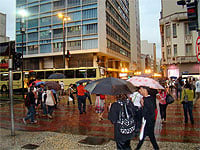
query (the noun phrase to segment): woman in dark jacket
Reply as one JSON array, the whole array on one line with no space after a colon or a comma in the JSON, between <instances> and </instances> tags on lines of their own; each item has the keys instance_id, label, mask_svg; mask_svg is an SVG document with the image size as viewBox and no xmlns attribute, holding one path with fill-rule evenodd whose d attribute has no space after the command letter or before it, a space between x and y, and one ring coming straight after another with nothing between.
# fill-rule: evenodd
<instances>
[{"instance_id":1,"label":"woman in dark jacket","mask_svg":"<svg viewBox=\"0 0 200 150\"><path fill-rule=\"evenodd\" d=\"M139 150L141 147L144 141L146 136L149 136L151 142L154 148L154 150L159 150L158 144L157 144L154 133L155 121L155 108L154 99L153 97L149 95L149 88L147 87L140 87L139 91L143 97L143 104L142 102L143 108L142 112L143 120L143 124L144 128L143 135L141 132L140 135L140 139L138 144L136 150ZM144 124L144 122L145 122L147 123Z\"/></svg>"},{"instance_id":2,"label":"woman in dark jacket","mask_svg":"<svg viewBox=\"0 0 200 150\"><path fill-rule=\"evenodd\" d=\"M117 150L131 150L130 141L134 136L134 132L133 132L129 134L122 134L122 132L120 132L120 124L118 123L119 121L119 116L122 110L122 106L125 105L127 106L128 114L131 116L129 117L134 117L133 115L135 114L134 110L135 110L133 103L129 100L128 100L126 95L119 95L115 98L118 100L111 105L110 103L109 109L108 118L114 125L114 138L116 142L117 148ZM135 129L135 126L132 127Z\"/></svg>"}]
</instances>

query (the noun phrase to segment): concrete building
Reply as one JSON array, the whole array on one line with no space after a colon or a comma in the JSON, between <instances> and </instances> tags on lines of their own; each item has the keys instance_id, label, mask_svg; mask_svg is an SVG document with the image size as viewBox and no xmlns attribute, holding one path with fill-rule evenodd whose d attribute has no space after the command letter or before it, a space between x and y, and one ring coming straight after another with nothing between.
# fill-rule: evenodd
<instances>
[{"instance_id":1,"label":"concrete building","mask_svg":"<svg viewBox=\"0 0 200 150\"><path fill-rule=\"evenodd\" d=\"M9 37L6 37L6 14L4 14L0 12L0 43L7 42L9 41Z\"/></svg>"},{"instance_id":2,"label":"concrete building","mask_svg":"<svg viewBox=\"0 0 200 150\"><path fill-rule=\"evenodd\" d=\"M118 74L122 68L134 70L136 69L138 61L140 60L138 56L140 51L139 20L138 0L74 0L17 0L16 3L17 11L23 8L27 10L29 15L25 19L26 29L24 39L24 47L25 69L36 69L59 68L63 68L63 32L62 19L58 18L57 14L62 13L66 16L70 17L72 19L65 23L66 32L65 33L66 51L70 50L71 57L69 61L65 60L66 64L65 68L78 67L84 67L99 66L107 68L107 73L118 78ZM16 48L18 52L22 51L22 35L20 31L21 20L21 16L17 15L16 20Z\"/></svg>"},{"instance_id":3,"label":"concrete building","mask_svg":"<svg viewBox=\"0 0 200 150\"><path fill-rule=\"evenodd\" d=\"M160 27L162 50L162 65L163 75L167 77L174 76L181 76L185 74L191 75L198 74L199 74L200 65L197 60L195 51L195 47L197 36L198 35L196 31L189 31L188 27L187 16L187 12L186 7L184 7L177 5L177 1L171 0L161 0L162 4L161 16L160 21Z\"/></svg>"}]
</instances>

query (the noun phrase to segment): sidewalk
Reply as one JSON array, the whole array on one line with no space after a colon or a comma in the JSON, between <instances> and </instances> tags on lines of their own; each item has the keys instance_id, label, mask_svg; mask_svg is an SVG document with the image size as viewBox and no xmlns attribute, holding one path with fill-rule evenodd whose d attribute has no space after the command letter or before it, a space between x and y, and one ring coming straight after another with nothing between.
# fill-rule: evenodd
<instances>
[{"instance_id":1,"label":"sidewalk","mask_svg":"<svg viewBox=\"0 0 200 150\"><path fill-rule=\"evenodd\" d=\"M0 149L5 150L19 150L23 149L22 147L27 144L34 144L40 146L36 149L39 150L103 150L112 150L116 149L115 142L111 140L111 141L104 145L89 145L79 144L78 142L83 139L87 137L88 136L81 135L77 135L61 133L51 132L33 132L19 131L15 131L16 136L9 136L11 135L11 131L7 129L2 129L1 127L0 132L1 132L0 137L1 148ZM188 143L165 142L164 142L158 142L158 144L161 150L200 150L200 144ZM152 150L153 148L150 142L149 141L145 141L143 145L141 150ZM131 144L132 149L134 149L139 141L133 140L132 139Z\"/></svg>"}]
</instances>

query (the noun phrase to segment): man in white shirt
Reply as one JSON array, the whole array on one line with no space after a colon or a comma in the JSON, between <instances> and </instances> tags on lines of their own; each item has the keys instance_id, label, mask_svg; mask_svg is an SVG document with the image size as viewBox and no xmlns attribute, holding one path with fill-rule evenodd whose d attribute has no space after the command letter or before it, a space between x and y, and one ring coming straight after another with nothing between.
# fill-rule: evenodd
<instances>
[{"instance_id":1,"label":"man in white shirt","mask_svg":"<svg viewBox=\"0 0 200 150\"><path fill-rule=\"evenodd\" d=\"M143 98L143 96L137 91L135 92L134 93L130 95L131 100L133 103L136 109L136 132L139 132L141 127L142 121L142 111L141 107L142 109L141 101Z\"/></svg>"},{"instance_id":2,"label":"man in white shirt","mask_svg":"<svg viewBox=\"0 0 200 150\"><path fill-rule=\"evenodd\" d=\"M195 93L196 91L196 98L195 103L200 97L200 81L198 79L195 84L196 89Z\"/></svg>"},{"instance_id":3,"label":"man in white shirt","mask_svg":"<svg viewBox=\"0 0 200 150\"><path fill-rule=\"evenodd\" d=\"M63 81L60 81L59 83L61 87L61 90L60 93L61 91L60 96L64 96L64 86L65 86Z\"/></svg>"}]
</instances>

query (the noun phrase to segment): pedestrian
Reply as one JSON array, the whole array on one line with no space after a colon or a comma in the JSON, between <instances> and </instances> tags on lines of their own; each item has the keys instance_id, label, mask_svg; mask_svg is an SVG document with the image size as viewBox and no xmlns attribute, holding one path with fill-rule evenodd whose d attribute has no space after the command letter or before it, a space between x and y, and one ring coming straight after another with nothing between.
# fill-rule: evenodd
<instances>
[{"instance_id":1,"label":"pedestrian","mask_svg":"<svg viewBox=\"0 0 200 150\"><path fill-rule=\"evenodd\" d=\"M136 111L136 131L134 132L138 133L140 130L142 122L142 108L141 101L143 97L139 92L138 90L139 90L138 88L136 92L135 92L129 96L131 98L131 102L132 101Z\"/></svg>"},{"instance_id":2,"label":"pedestrian","mask_svg":"<svg viewBox=\"0 0 200 150\"><path fill-rule=\"evenodd\" d=\"M68 89L68 93L69 97L68 100L67 105L69 105L69 101L73 101L73 104L75 104L75 99L73 93L74 93L73 84L70 84Z\"/></svg>"},{"instance_id":3,"label":"pedestrian","mask_svg":"<svg viewBox=\"0 0 200 150\"><path fill-rule=\"evenodd\" d=\"M136 148L136 150L139 150L141 147L144 141L146 136L149 136L151 142L154 148L154 150L158 150L159 148L157 143L156 140L154 133L155 121L155 108L154 101L153 97L149 95L149 92L151 90L147 87L140 87L139 91L143 97L143 103L142 101L143 108L142 112L143 120L142 129L144 130L141 130L140 135L139 142Z\"/></svg>"},{"instance_id":4,"label":"pedestrian","mask_svg":"<svg viewBox=\"0 0 200 150\"><path fill-rule=\"evenodd\" d=\"M47 113L48 118L52 119L53 118L52 115L53 112L56 104L56 101L54 96L53 91L48 88L49 89L45 92L47 93L46 104L48 108L48 113L47 111L48 115Z\"/></svg>"},{"instance_id":5,"label":"pedestrian","mask_svg":"<svg viewBox=\"0 0 200 150\"><path fill-rule=\"evenodd\" d=\"M42 110L42 94L44 90L44 84L40 84L38 87L36 94L37 92L37 97L36 110L37 115L39 112L39 108L40 106Z\"/></svg>"},{"instance_id":6,"label":"pedestrian","mask_svg":"<svg viewBox=\"0 0 200 150\"><path fill-rule=\"evenodd\" d=\"M86 90L84 88L83 83L80 83L78 87L77 86L77 91L78 105L79 113L81 114L86 113L86 99L85 94Z\"/></svg>"},{"instance_id":7,"label":"pedestrian","mask_svg":"<svg viewBox=\"0 0 200 150\"><path fill-rule=\"evenodd\" d=\"M55 107L53 108L57 109L58 99L56 91L53 89L51 89L52 92L54 97L55 103Z\"/></svg>"},{"instance_id":8,"label":"pedestrian","mask_svg":"<svg viewBox=\"0 0 200 150\"><path fill-rule=\"evenodd\" d=\"M197 80L195 84L196 89L195 93L196 91L196 95L195 104L197 101L200 97L200 80Z\"/></svg>"},{"instance_id":9,"label":"pedestrian","mask_svg":"<svg viewBox=\"0 0 200 150\"><path fill-rule=\"evenodd\" d=\"M87 100L87 97L91 106L92 104L92 102L91 97L89 91L86 90L86 91L85 95ZM90 83L88 81L86 85Z\"/></svg>"},{"instance_id":10,"label":"pedestrian","mask_svg":"<svg viewBox=\"0 0 200 150\"><path fill-rule=\"evenodd\" d=\"M181 102L183 105L184 113L185 123L188 123L188 113L189 113L191 124L194 124L193 113L192 114L193 106L193 101L194 95L193 90L191 86L187 80L183 90L182 95L182 102Z\"/></svg>"},{"instance_id":11,"label":"pedestrian","mask_svg":"<svg viewBox=\"0 0 200 150\"><path fill-rule=\"evenodd\" d=\"M60 94L60 96L64 96L64 89L65 85L63 81L60 81L59 83L61 87Z\"/></svg>"},{"instance_id":12,"label":"pedestrian","mask_svg":"<svg viewBox=\"0 0 200 150\"><path fill-rule=\"evenodd\" d=\"M120 117L124 119L124 117L129 118L129 119L134 118L135 110L133 103L130 101L126 95L117 95L116 98L117 101L111 104L110 105L108 109L109 113L108 114L108 118L114 126L114 138L116 143L117 149L118 150L131 150L130 141L135 135L134 131L135 129L135 122L130 120L128 120L130 123L130 128L127 129L127 130L121 126L121 121ZM123 115L123 117L122 117L122 113Z\"/></svg>"},{"instance_id":13,"label":"pedestrian","mask_svg":"<svg viewBox=\"0 0 200 150\"><path fill-rule=\"evenodd\" d=\"M159 105L161 118L161 122L164 123L166 122L166 108L167 110L166 96L167 94L165 90L160 90L157 95L157 99L159 100Z\"/></svg>"},{"instance_id":14,"label":"pedestrian","mask_svg":"<svg viewBox=\"0 0 200 150\"><path fill-rule=\"evenodd\" d=\"M26 100L27 99L29 101L29 105L27 106L28 110L27 116L24 118L23 119L24 124L28 124L25 122L30 119L31 123L37 123L37 120L35 120L35 112L36 114L35 108L36 104L34 91L34 87L32 87L34 86L30 87L30 92L28 92Z\"/></svg>"},{"instance_id":15,"label":"pedestrian","mask_svg":"<svg viewBox=\"0 0 200 150\"><path fill-rule=\"evenodd\" d=\"M105 95L97 94L96 95L95 110L98 115L98 120L100 120L98 121L103 120L103 116L105 101Z\"/></svg>"},{"instance_id":16,"label":"pedestrian","mask_svg":"<svg viewBox=\"0 0 200 150\"><path fill-rule=\"evenodd\" d=\"M177 80L175 86L176 84L176 92L177 100L181 100L182 93L182 89L184 84L182 80L182 77L179 77Z\"/></svg>"},{"instance_id":17,"label":"pedestrian","mask_svg":"<svg viewBox=\"0 0 200 150\"><path fill-rule=\"evenodd\" d=\"M47 110L46 106L47 108L46 104L47 94L47 89L45 88L42 94L42 106L43 112L43 116L46 116L47 114Z\"/></svg>"}]
</instances>

